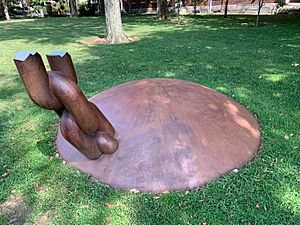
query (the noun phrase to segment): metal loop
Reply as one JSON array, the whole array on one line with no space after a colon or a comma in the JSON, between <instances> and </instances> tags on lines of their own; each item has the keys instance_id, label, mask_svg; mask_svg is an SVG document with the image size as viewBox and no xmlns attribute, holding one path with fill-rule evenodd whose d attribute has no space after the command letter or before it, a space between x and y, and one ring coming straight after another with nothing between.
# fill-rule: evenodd
<instances>
[{"instance_id":1,"label":"metal loop","mask_svg":"<svg viewBox=\"0 0 300 225\"><path fill-rule=\"evenodd\" d=\"M56 71L51 71L47 73L41 57L38 53L25 52L24 55L19 54L14 60L27 91L33 102L43 108L55 110L61 118L61 130L64 137L70 143L89 159L97 159L103 154L111 154L115 152L118 146L118 142L114 137L115 131L113 127L100 110L92 103L88 101L77 84L77 78L71 58L68 53L58 52L53 52L47 56L51 69Z\"/></svg>"}]
</instances>

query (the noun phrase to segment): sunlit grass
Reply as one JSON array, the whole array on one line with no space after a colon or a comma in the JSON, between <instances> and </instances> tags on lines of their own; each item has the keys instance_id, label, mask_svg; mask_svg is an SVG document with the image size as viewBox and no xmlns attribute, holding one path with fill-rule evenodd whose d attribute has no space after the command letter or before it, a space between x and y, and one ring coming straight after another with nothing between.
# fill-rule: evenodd
<instances>
[{"instance_id":1,"label":"sunlit grass","mask_svg":"<svg viewBox=\"0 0 300 225\"><path fill-rule=\"evenodd\" d=\"M283 80L286 78L287 78L288 75L282 74L264 74L266 75L262 75L264 76L266 80L275 82Z\"/></svg>"},{"instance_id":2,"label":"sunlit grass","mask_svg":"<svg viewBox=\"0 0 300 225\"><path fill-rule=\"evenodd\" d=\"M27 217L28 224L34 223L44 215L51 215L48 222L54 224L253 224L300 224L299 200L300 188L300 136L299 132L300 116L300 77L300 68L291 65L300 62L299 46L300 40L300 17L262 17L262 27L253 28L254 16L232 16L227 19L216 16L192 16L182 17L179 24L176 20L158 21L152 16L124 17L124 27L127 33L142 38L139 42L122 45L87 45L86 41L104 33L105 29L104 18L58 18L15 20L0 23L0 181L0 201L5 202L13 195L25 195L28 199L27 205L32 209ZM263 147L254 160L236 173L232 173L198 190L169 193L157 196L146 193L136 195L126 191L112 190L89 177L68 166L62 164L60 160L54 156L55 148L54 142L59 121L55 113L38 108L30 100L20 80L12 60L15 52L22 49L38 51L46 62L45 54L54 49L69 51L72 56L79 79L79 83L85 94L90 97L102 90L127 81L152 77L164 77L188 80L209 86L237 100L258 116L263 134ZM3 214L0 218L0 225L9 222Z\"/></svg>"}]
</instances>

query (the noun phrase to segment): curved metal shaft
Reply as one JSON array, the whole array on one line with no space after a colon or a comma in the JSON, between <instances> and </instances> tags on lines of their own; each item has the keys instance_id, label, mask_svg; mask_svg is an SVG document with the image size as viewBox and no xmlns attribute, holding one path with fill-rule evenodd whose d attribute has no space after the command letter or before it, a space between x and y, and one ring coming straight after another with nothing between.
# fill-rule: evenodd
<instances>
[{"instance_id":1,"label":"curved metal shaft","mask_svg":"<svg viewBox=\"0 0 300 225\"><path fill-rule=\"evenodd\" d=\"M17 53L14 61L16 65L30 98L39 106L46 109L55 110L61 118L61 131L65 139L75 147L89 159L97 159L103 154L111 154L115 152L118 146L118 142L114 137L115 131L112 125L98 108L92 103L88 101L77 84L77 78L71 58L68 53L62 53L47 55L50 66L53 71L47 73L41 57L38 53L23 52L25 56L21 53Z\"/></svg>"}]
</instances>

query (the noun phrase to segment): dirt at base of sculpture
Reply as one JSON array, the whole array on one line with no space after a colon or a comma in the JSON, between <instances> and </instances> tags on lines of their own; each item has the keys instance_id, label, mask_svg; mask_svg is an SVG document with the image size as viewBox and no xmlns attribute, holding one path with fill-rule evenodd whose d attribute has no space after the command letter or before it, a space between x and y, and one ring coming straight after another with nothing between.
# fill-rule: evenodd
<instances>
[{"instance_id":1,"label":"dirt at base of sculpture","mask_svg":"<svg viewBox=\"0 0 300 225\"><path fill-rule=\"evenodd\" d=\"M57 146L61 156L67 163L92 176L113 188L159 193L170 191L192 189L202 186L235 169L243 166L253 158L260 145L260 136L259 125L255 117L243 106L224 95L210 88L191 82L173 79L146 79L126 83L101 92L90 99L102 112L116 130L116 138L119 142L118 150L114 153L109 155L102 155L98 160L89 160L66 141L59 131L57 139Z\"/></svg>"},{"instance_id":2,"label":"dirt at base of sculpture","mask_svg":"<svg viewBox=\"0 0 300 225\"><path fill-rule=\"evenodd\" d=\"M89 45L107 44L113 44L111 43L110 43L104 38L97 37L97 38L87 40L86 43ZM130 42L128 42L128 43L135 42L139 41L141 39L135 36L127 36ZM122 43L122 44L126 44L126 43Z\"/></svg>"}]
</instances>

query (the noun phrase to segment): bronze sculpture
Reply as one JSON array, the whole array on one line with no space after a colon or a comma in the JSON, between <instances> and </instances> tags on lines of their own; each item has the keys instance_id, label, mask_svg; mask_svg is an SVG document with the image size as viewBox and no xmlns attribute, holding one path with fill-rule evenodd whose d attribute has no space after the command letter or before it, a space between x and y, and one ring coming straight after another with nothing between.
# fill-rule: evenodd
<instances>
[{"instance_id":1,"label":"bronze sculpture","mask_svg":"<svg viewBox=\"0 0 300 225\"><path fill-rule=\"evenodd\" d=\"M26 88L32 100L41 107L54 110L61 118L60 128L57 138L57 147L63 159L80 170L115 188L134 189L156 193L175 190L190 189L200 186L212 181L236 168L244 165L253 158L260 144L260 136L259 125L255 117L243 106L226 96L208 87L195 83L181 80L161 78L139 80L125 83L105 90L87 100L78 86L75 70L69 53L54 52L47 56L52 71L46 72L45 67L39 54L27 52L16 55L15 62Z\"/></svg>"},{"instance_id":2,"label":"bronze sculpture","mask_svg":"<svg viewBox=\"0 0 300 225\"><path fill-rule=\"evenodd\" d=\"M41 57L38 53L26 52L18 52L14 60L20 75L28 93L33 102L39 106L46 109L53 110L61 117L61 131L65 139L89 159L97 159L103 154L110 154L116 151L119 142L114 138L115 130L99 109L92 103L88 101L80 89L77 84L77 78L71 57L68 53L54 51L46 57L51 67L51 71L47 72L44 65Z\"/></svg>"}]
</instances>

